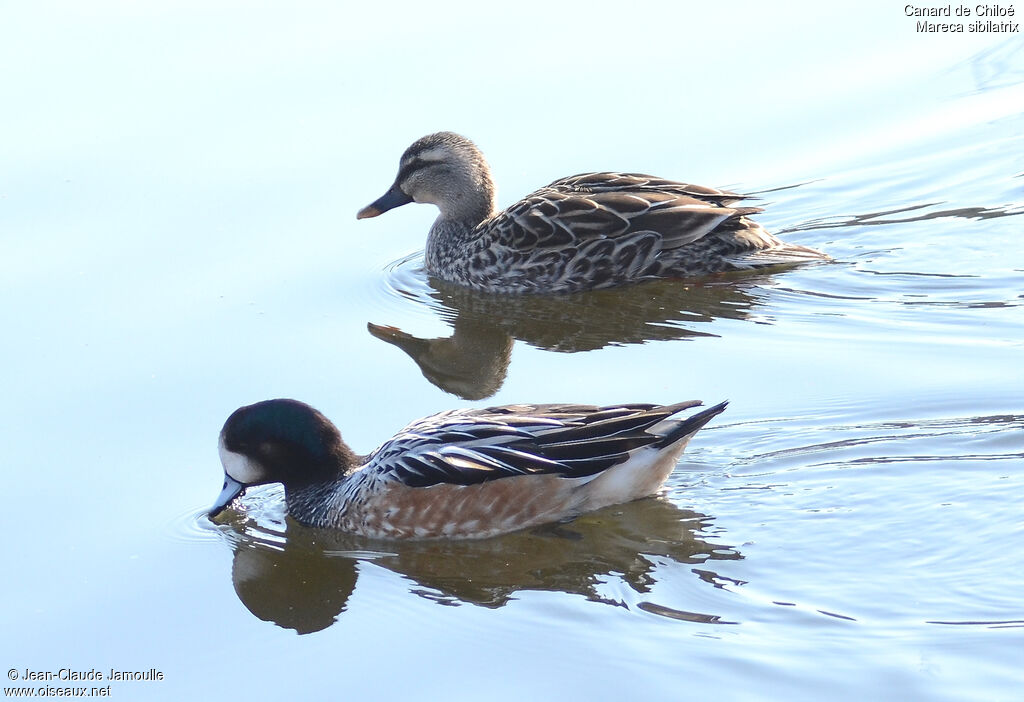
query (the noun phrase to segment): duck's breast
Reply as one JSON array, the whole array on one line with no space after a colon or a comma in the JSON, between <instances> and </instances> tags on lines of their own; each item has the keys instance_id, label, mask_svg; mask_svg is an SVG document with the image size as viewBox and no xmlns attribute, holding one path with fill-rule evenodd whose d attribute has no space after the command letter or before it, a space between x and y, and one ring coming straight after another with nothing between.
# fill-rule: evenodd
<instances>
[{"instance_id":1,"label":"duck's breast","mask_svg":"<svg viewBox=\"0 0 1024 702\"><path fill-rule=\"evenodd\" d=\"M481 538L574 516L579 509L580 497L576 489L581 480L548 475L528 475L503 478L472 485L437 484L426 487L410 487L398 481L386 481L374 495L362 498L358 514L349 514L344 527L363 535L382 538Z\"/></svg>"}]
</instances>

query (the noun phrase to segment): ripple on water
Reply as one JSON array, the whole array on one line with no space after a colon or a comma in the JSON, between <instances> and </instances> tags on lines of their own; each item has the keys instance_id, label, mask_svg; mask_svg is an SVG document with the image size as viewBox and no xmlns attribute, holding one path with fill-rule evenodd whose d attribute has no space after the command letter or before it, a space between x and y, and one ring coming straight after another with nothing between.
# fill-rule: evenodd
<instances>
[{"instance_id":1,"label":"ripple on water","mask_svg":"<svg viewBox=\"0 0 1024 702\"><path fill-rule=\"evenodd\" d=\"M219 528L207 517L208 509L193 509L180 513L171 520L167 526L166 535L173 540L183 542L210 542L218 540Z\"/></svg>"},{"instance_id":2,"label":"ripple on water","mask_svg":"<svg viewBox=\"0 0 1024 702\"><path fill-rule=\"evenodd\" d=\"M406 254L385 266L374 288L374 309L384 314L400 312L404 315L411 311L417 311L421 314L442 312L443 308L433 294L425 268L424 253L421 249Z\"/></svg>"},{"instance_id":3,"label":"ripple on water","mask_svg":"<svg viewBox=\"0 0 1024 702\"><path fill-rule=\"evenodd\" d=\"M895 629L926 624L960 625L987 628L1019 628L1021 609L1011 574L1021 570L1020 550L1006 548L1020 524L1018 502L1006 497L1024 489L1015 467L1024 459L1024 414L994 410L1000 403L1011 408L1020 401L1009 392L1004 399L921 395L918 408L894 407L881 416L879 399L837 400L817 413L734 422L716 427L714 444L704 448L703 454L729 466L726 470L701 469L684 484L670 483L670 498L719 516L717 538L744 540L743 582L728 588L742 598L726 618L803 617L815 614ZM771 616L763 610L783 608Z\"/></svg>"}]
</instances>

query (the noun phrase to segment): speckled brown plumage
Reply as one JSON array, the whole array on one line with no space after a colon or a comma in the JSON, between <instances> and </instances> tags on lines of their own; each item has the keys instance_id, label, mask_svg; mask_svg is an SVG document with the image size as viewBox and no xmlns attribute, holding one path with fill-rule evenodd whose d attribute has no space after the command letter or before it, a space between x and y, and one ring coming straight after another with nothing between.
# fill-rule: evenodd
<instances>
[{"instance_id":1,"label":"speckled brown plumage","mask_svg":"<svg viewBox=\"0 0 1024 702\"><path fill-rule=\"evenodd\" d=\"M610 287L650 278L699 276L719 272L827 260L821 252L777 239L748 217L762 209L732 206L745 197L732 192L632 173L587 173L560 179L533 193L503 211L497 212L493 179L484 157L471 141L448 131L425 136L409 147L401 158L398 178L385 195L359 212L359 218L372 217L411 201L435 204L442 211L429 232L426 249L426 268L432 275L477 289L502 293L561 293Z\"/></svg>"}]
</instances>

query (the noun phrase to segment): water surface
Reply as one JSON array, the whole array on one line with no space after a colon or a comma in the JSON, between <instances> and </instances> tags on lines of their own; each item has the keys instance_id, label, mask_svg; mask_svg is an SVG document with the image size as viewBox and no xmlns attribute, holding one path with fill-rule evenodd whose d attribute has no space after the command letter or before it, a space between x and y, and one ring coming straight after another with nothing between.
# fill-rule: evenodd
<instances>
[{"instance_id":1,"label":"water surface","mask_svg":"<svg viewBox=\"0 0 1024 702\"><path fill-rule=\"evenodd\" d=\"M1024 637L1023 376L1024 53L1018 36L923 36L889 3L827 7L743 3L697 15L674 5L643 9L463 8L365 8L356 12L314 3L286 9L219 4L188 8L7 8L0 32L4 95L0 220L4 393L6 572L0 653L10 669L162 670L164 681L113 683L111 697L172 700L196 695L257 699L293 694L455 698L1015 699ZM473 543L393 544L309 531L283 517L278 489L257 490L218 528L202 516L221 486L215 435L235 406L281 395L306 400L335 420L355 450L366 453L411 419L447 408L528 401L731 401L729 409L693 440L661 498L610 508L564 525ZM353 215L390 185L402 149L434 129L458 129L477 141L493 163L502 205L555 178L590 169L627 169L756 193L768 229L833 255L832 264L699 281L663 282L557 300L504 300L467 294L423 275L421 248L434 212L413 205L361 223Z\"/></svg>"}]
</instances>

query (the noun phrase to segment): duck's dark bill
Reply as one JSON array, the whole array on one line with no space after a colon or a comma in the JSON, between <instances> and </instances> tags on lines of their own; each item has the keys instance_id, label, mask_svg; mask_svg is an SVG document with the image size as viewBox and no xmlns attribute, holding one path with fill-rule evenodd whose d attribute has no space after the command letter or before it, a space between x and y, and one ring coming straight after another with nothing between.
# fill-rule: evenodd
<instances>
[{"instance_id":1,"label":"duck's dark bill","mask_svg":"<svg viewBox=\"0 0 1024 702\"><path fill-rule=\"evenodd\" d=\"M369 205L360 210L357 214L357 219L369 218L377 216L389 210L411 202L412 198L401 190L396 184L391 187L384 195Z\"/></svg>"},{"instance_id":2,"label":"duck's dark bill","mask_svg":"<svg viewBox=\"0 0 1024 702\"><path fill-rule=\"evenodd\" d=\"M208 517L212 518L216 516L221 512L236 498L244 492L246 486L225 474L225 480L223 488L215 503L208 513Z\"/></svg>"}]
</instances>

